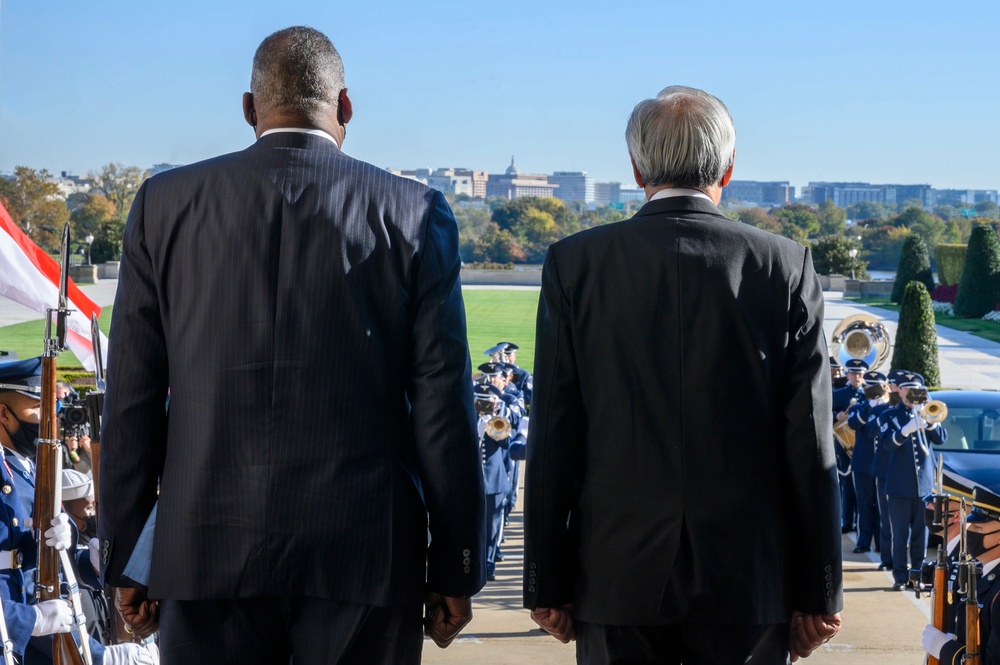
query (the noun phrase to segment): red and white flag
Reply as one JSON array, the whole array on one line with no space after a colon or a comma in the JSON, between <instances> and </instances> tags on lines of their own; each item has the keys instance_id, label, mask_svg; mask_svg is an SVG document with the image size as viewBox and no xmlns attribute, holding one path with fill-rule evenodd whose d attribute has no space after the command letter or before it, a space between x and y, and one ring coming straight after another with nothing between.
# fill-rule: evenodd
<instances>
[{"instance_id":1,"label":"red and white flag","mask_svg":"<svg viewBox=\"0 0 1000 665\"><path fill-rule=\"evenodd\" d=\"M45 310L58 307L60 265L55 260L35 244L15 223L4 207L0 203L0 294L20 304L38 311L44 318ZM69 279L67 296L69 307L74 310L67 318L67 344L87 370L93 371L95 367L93 347L91 339L91 314L100 314L101 309L78 288L73 281ZM103 357L107 358L107 337L100 333ZM39 351L43 347L39 339Z\"/></svg>"}]
</instances>

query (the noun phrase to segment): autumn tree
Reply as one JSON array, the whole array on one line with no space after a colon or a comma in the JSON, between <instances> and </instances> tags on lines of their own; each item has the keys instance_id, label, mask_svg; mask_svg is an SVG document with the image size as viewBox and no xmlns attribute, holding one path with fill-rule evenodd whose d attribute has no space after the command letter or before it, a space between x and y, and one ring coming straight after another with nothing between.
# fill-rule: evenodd
<instances>
[{"instance_id":1,"label":"autumn tree","mask_svg":"<svg viewBox=\"0 0 1000 665\"><path fill-rule=\"evenodd\" d=\"M817 215L819 226L819 233L826 235L837 235L842 233L846 228L846 223L847 215L845 210L836 206L831 199L826 199L820 206Z\"/></svg>"},{"instance_id":2,"label":"autumn tree","mask_svg":"<svg viewBox=\"0 0 1000 665\"><path fill-rule=\"evenodd\" d=\"M16 166L13 177L8 179L0 178L0 201L17 225L38 245L48 252L58 251L60 235L64 226L69 219L69 212L61 192L48 171L44 169L37 171L25 166Z\"/></svg>"},{"instance_id":3,"label":"autumn tree","mask_svg":"<svg viewBox=\"0 0 1000 665\"><path fill-rule=\"evenodd\" d=\"M115 217L122 221L126 219L133 200L141 184L149 175L137 166L128 166L118 163L108 163L96 172L89 172L88 177L92 182L92 189L110 201L115 206Z\"/></svg>"}]
</instances>

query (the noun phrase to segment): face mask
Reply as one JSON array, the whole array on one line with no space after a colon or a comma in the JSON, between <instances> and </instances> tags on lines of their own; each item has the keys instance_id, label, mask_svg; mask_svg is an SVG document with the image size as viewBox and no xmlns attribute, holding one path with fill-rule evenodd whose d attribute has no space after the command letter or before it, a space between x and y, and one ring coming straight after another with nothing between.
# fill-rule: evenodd
<instances>
[{"instance_id":1,"label":"face mask","mask_svg":"<svg viewBox=\"0 0 1000 665\"><path fill-rule=\"evenodd\" d=\"M987 536L991 536L997 533L996 531L988 533L980 533L969 530L967 533L967 540L968 552L973 558L977 558L993 547L987 548L985 544L985 540Z\"/></svg>"},{"instance_id":2,"label":"face mask","mask_svg":"<svg viewBox=\"0 0 1000 665\"><path fill-rule=\"evenodd\" d=\"M90 539L97 537L97 531L98 525L96 516L89 516L83 519L85 526L82 532L82 536L89 542Z\"/></svg>"},{"instance_id":3,"label":"face mask","mask_svg":"<svg viewBox=\"0 0 1000 665\"><path fill-rule=\"evenodd\" d=\"M17 416L12 413L19 424L19 428L13 433L6 429L4 424L4 428L10 438L13 449L23 456L33 459L36 454L36 443L39 433L39 424L22 421Z\"/></svg>"},{"instance_id":4,"label":"face mask","mask_svg":"<svg viewBox=\"0 0 1000 665\"><path fill-rule=\"evenodd\" d=\"M934 535L940 534L943 530L943 525L939 526L933 526L934 513L934 509L925 509L924 522L930 533Z\"/></svg>"}]
</instances>

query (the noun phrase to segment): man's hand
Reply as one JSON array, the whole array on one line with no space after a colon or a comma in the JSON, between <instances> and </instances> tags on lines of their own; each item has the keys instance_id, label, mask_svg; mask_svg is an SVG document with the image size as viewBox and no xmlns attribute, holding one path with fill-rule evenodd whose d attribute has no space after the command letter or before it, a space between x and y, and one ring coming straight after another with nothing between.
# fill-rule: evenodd
<instances>
[{"instance_id":1,"label":"man's hand","mask_svg":"<svg viewBox=\"0 0 1000 665\"><path fill-rule=\"evenodd\" d=\"M570 612L573 607L570 603L560 608L537 608L531 611L531 618L544 630L563 643L567 643L576 640L574 624Z\"/></svg>"},{"instance_id":2,"label":"man's hand","mask_svg":"<svg viewBox=\"0 0 1000 665\"><path fill-rule=\"evenodd\" d=\"M842 422L847 419L848 415L848 411L842 411L837 413L835 417L835 422L838 423Z\"/></svg>"},{"instance_id":3,"label":"man's hand","mask_svg":"<svg viewBox=\"0 0 1000 665\"><path fill-rule=\"evenodd\" d=\"M91 439L89 436L85 435L79 438L79 446L89 454L91 453Z\"/></svg>"},{"instance_id":4,"label":"man's hand","mask_svg":"<svg viewBox=\"0 0 1000 665\"><path fill-rule=\"evenodd\" d=\"M430 591L425 602L426 610L424 622L425 632L440 648L448 647L461 630L471 621L473 615L471 603L471 599L444 596Z\"/></svg>"},{"instance_id":5,"label":"man's hand","mask_svg":"<svg viewBox=\"0 0 1000 665\"><path fill-rule=\"evenodd\" d=\"M812 615L797 612L793 612L790 628L789 650L792 662L796 662L800 658L807 658L816 648L832 639L839 631L842 624L840 614L826 615Z\"/></svg>"},{"instance_id":6,"label":"man's hand","mask_svg":"<svg viewBox=\"0 0 1000 665\"><path fill-rule=\"evenodd\" d=\"M145 591L133 588L115 588L115 606L121 615L127 627L131 629L132 634L144 639L158 630L158 603L147 598Z\"/></svg>"}]
</instances>

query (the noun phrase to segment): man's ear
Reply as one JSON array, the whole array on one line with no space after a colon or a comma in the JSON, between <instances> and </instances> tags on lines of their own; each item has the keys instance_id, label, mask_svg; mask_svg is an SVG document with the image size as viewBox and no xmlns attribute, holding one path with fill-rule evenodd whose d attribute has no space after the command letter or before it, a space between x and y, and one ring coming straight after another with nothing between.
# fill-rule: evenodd
<instances>
[{"instance_id":1,"label":"man's ear","mask_svg":"<svg viewBox=\"0 0 1000 665\"><path fill-rule=\"evenodd\" d=\"M253 95L249 92L244 92L242 98L242 102L243 112L245 120L252 128L256 129L257 123L258 125L256 111L254 106Z\"/></svg>"},{"instance_id":2,"label":"man's ear","mask_svg":"<svg viewBox=\"0 0 1000 665\"><path fill-rule=\"evenodd\" d=\"M344 88L340 93L338 97L338 106L337 119L339 124L343 126L349 123L353 116L353 110L352 103L349 97L347 88Z\"/></svg>"},{"instance_id":3,"label":"man's ear","mask_svg":"<svg viewBox=\"0 0 1000 665\"><path fill-rule=\"evenodd\" d=\"M733 157L731 161L730 166L724 174L720 184L721 187L726 187L731 180L733 172L735 160L735 151L734 149Z\"/></svg>"},{"instance_id":4,"label":"man's ear","mask_svg":"<svg viewBox=\"0 0 1000 665\"><path fill-rule=\"evenodd\" d=\"M634 179L639 189L644 189L646 184L643 177L640 172L637 166L634 158L630 152L629 156L633 171Z\"/></svg>"}]
</instances>

